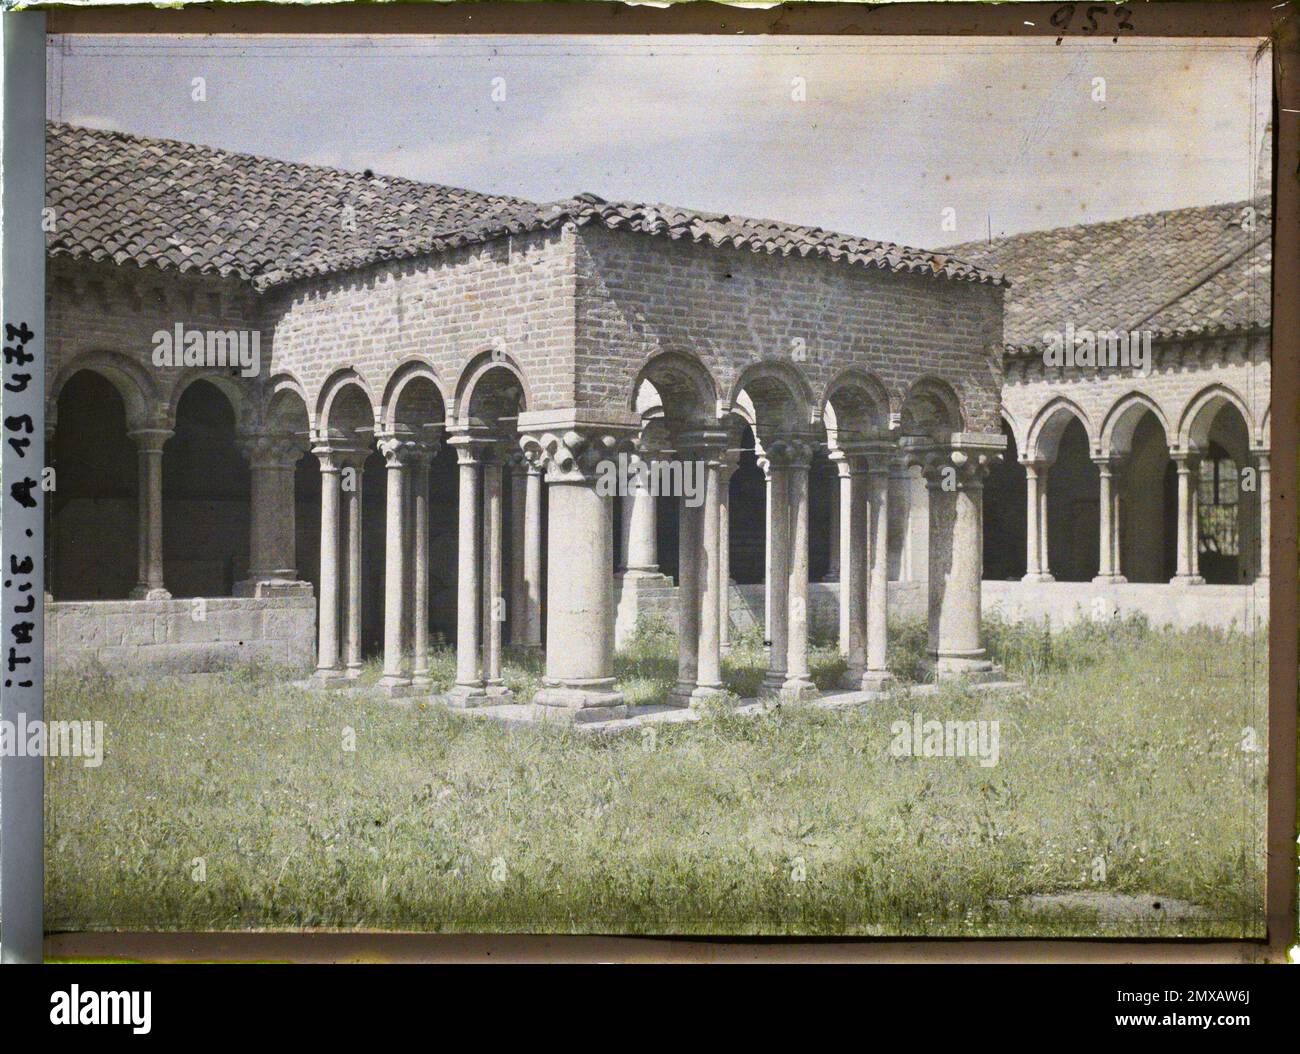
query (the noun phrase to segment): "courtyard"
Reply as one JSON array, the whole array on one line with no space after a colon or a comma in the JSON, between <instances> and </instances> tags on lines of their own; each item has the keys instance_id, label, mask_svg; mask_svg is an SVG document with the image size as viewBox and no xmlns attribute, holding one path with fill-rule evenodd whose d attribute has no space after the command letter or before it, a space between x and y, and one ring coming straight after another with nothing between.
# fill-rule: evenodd
<instances>
[{"instance_id":1,"label":"courtyard","mask_svg":"<svg viewBox=\"0 0 1300 1054\"><path fill-rule=\"evenodd\" d=\"M105 762L95 771L66 760L49 764L46 809L49 929L234 929L269 928L736 934L1259 936L1262 931L1266 638L1237 630L1158 631L1136 617L1051 630L1040 624L985 620L989 652L1024 688L990 695L955 681L920 699L906 693L924 665L925 627L921 621L891 626L889 664L898 687L870 705L833 711L802 701L739 717L731 704L756 694L766 666L756 634L735 639L722 664L727 695L693 721L597 736L570 726L518 726L467 715L430 700L391 701L377 690L381 664L372 661L349 692L294 688L286 671L267 666L176 676L88 669L52 683L46 716L106 722ZM1002 728L999 761L891 755L891 724L920 712L926 720L997 720ZM647 618L615 656L615 681L632 706L664 700L676 680L676 646L668 624ZM510 653L502 671L507 686L525 699L542 680L540 657ZM831 641L812 641L812 680L824 691L839 682L845 662ZM436 688L455 680L455 651L435 645L430 666Z\"/></svg>"}]
</instances>

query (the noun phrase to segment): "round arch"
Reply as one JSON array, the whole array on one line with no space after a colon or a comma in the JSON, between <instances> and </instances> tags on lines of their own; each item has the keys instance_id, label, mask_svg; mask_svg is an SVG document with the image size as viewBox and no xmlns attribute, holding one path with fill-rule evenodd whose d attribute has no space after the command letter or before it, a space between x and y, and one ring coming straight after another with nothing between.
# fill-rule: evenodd
<instances>
[{"instance_id":1,"label":"round arch","mask_svg":"<svg viewBox=\"0 0 1300 1054\"><path fill-rule=\"evenodd\" d=\"M1202 450L1208 446L1210 430L1218 413L1227 406L1235 407L1249 437L1255 434L1253 419L1245 402L1236 392L1223 384L1215 384L1201 390L1189 401L1180 418L1177 435L1178 447L1184 450Z\"/></svg>"},{"instance_id":2,"label":"round arch","mask_svg":"<svg viewBox=\"0 0 1300 1054\"><path fill-rule=\"evenodd\" d=\"M1171 434L1167 418L1157 403L1142 392L1131 391L1116 399L1103 422L1100 434L1101 455L1105 457L1127 454L1132 448L1134 432L1147 412L1152 415L1162 431L1168 444Z\"/></svg>"},{"instance_id":3,"label":"round arch","mask_svg":"<svg viewBox=\"0 0 1300 1054\"><path fill-rule=\"evenodd\" d=\"M317 402L317 428L320 434L336 439L353 438L358 431L373 430L375 424L374 399L369 386L357 371L348 368L335 372L324 384Z\"/></svg>"},{"instance_id":4,"label":"round arch","mask_svg":"<svg viewBox=\"0 0 1300 1054\"><path fill-rule=\"evenodd\" d=\"M1062 437L1072 421L1077 420L1082 426L1090 446L1096 446L1096 434L1089 416L1074 401L1059 395L1047 403L1035 417L1028 430L1023 455L1026 460L1045 460L1050 462L1056 459Z\"/></svg>"},{"instance_id":5,"label":"round arch","mask_svg":"<svg viewBox=\"0 0 1300 1054\"><path fill-rule=\"evenodd\" d=\"M960 399L952 385L942 378L932 375L926 375L917 379L908 389L901 403L900 417L903 435L922 436L933 439L946 439L950 434L965 431L965 416Z\"/></svg>"},{"instance_id":6,"label":"round arch","mask_svg":"<svg viewBox=\"0 0 1300 1054\"><path fill-rule=\"evenodd\" d=\"M123 401L128 428L142 427L157 416L162 400L159 390L153 379L136 361L114 352L92 351L77 356L58 371L51 389L47 394L47 404L57 406L59 397L67 383L76 374L85 370L95 373L111 383Z\"/></svg>"},{"instance_id":7,"label":"round arch","mask_svg":"<svg viewBox=\"0 0 1300 1054\"><path fill-rule=\"evenodd\" d=\"M445 425L446 421L446 393L435 369L424 360L412 359L402 363L393 372L386 386L380 413L382 427L388 432L400 425L429 427Z\"/></svg>"}]
</instances>

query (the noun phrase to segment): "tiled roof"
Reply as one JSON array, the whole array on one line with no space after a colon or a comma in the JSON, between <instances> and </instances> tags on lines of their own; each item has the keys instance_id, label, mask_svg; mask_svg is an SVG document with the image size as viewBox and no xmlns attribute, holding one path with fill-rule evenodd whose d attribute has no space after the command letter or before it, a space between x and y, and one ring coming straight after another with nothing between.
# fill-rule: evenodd
<instances>
[{"instance_id":1,"label":"tiled roof","mask_svg":"<svg viewBox=\"0 0 1300 1054\"><path fill-rule=\"evenodd\" d=\"M1146 214L1115 221L1030 232L984 242L973 242L946 249L978 265L1002 270L1012 286L1005 297L1004 338L1010 350L1040 346L1044 331L1061 331L1068 322L1077 329L1112 330L1151 329L1156 336L1172 337L1234 332L1269 326L1271 286L1271 200L1264 198L1254 203L1253 230L1244 222L1248 201Z\"/></svg>"},{"instance_id":2,"label":"tiled roof","mask_svg":"<svg viewBox=\"0 0 1300 1054\"><path fill-rule=\"evenodd\" d=\"M47 239L50 253L240 277L262 288L386 260L438 253L515 233L587 224L776 255L816 257L874 268L995 284L1001 279L954 257L786 223L694 211L671 206L607 201L589 193L545 205L437 185L285 162L190 144L50 123L47 150L47 198L60 212L57 228Z\"/></svg>"},{"instance_id":3,"label":"tiled roof","mask_svg":"<svg viewBox=\"0 0 1300 1054\"><path fill-rule=\"evenodd\" d=\"M49 253L257 280L336 270L338 262L401 249L424 231L447 232L462 229L501 210L528 204L519 199L481 194L457 188L269 159L205 146L52 123L47 126L47 200L57 211L56 229L46 238Z\"/></svg>"}]
</instances>

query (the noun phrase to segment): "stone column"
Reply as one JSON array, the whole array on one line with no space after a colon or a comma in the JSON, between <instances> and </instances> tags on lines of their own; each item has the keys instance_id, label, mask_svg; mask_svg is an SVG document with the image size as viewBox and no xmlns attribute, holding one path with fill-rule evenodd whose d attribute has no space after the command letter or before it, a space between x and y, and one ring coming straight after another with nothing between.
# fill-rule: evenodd
<instances>
[{"instance_id":1,"label":"stone column","mask_svg":"<svg viewBox=\"0 0 1300 1054\"><path fill-rule=\"evenodd\" d=\"M1002 437L991 437L987 444L932 452L926 459L925 472L930 498L929 650L937 677L966 676L986 680L1000 676L988 659L981 640L982 517L982 487L991 454L996 451L993 441Z\"/></svg>"},{"instance_id":2,"label":"stone column","mask_svg":"<svg viewBox=\"0 0 1300 1054\"><path fill-rule=\"evenodd\" d=\"M1177 526L1176 571L1172 583L1182 585L1204 584L1197 571L1196 551L1198 543L1198 530L1196 520L1196 483L1195 472L1199 463L1190 451L1173 451L1171 456L1175 463L1177 478Z\"/></svg>"},{"instance_id":3,"label":"stone column","mask_svg":"<svg viewBox=\"0 0 1300 1054\"><path fill-rule=\"evenodd\" d=\"M721 463L719 485L719 540L720 616L719 629L720 649L724 653L730 649L731 576L730 571L730 488L731 480L738 467L741 450L732 448L724 454Z\"/></svg>"},{"instance_id":4,"label":"stone column","mask_svg":"<svg viewBox=\"0 0 1300 1054\"><path fill-rule=\"evenodd\" d=\"M485 507L484 542L484 585L487 602L485 610L485 651L483 665L485 689L494 702L505 702L510 694L505 687L502 675L502 653L503 629L506 616L503 575L503 515L502 492L503 468L499 452L494 450L485 462L483 471Z\"/></svg>"},{"instance_id":5,"label":"stone column","mask_svg":"<svg viewBox=\"0 0 1300 1054\"><path fill-rule=\"evenodd\" d=\"M867 493L868 510L867 529L869 540L869 579L866 592L866 668L859 687L868 691L886 691L894 681L887 668L888 566L890 465L888 455L877 455L870 468Z\"/></svg>"},{"instance_id":6,"label":"stone column","mask_svg":"<svg viewBox=\"0 0 1300 1054\"><path fill-rule=\"evenodd\" d=\"M764 588L764 639L770 647L772 636L772 593L773 571L772 559L773 545L772 537L774 517L772 472L770 460L763 456L760 451L757 462L764 476L765 486L765 565Z\"/></svg>"},{"instance_id":7,"label":"stone column","mask_svg":"<svg viewBox=\"0 0 1300 1054\"><path fill-rule=\"evenodd\" d=\"M319 445L313 451L319 460L321 475L320 557L320 595L318 609L318 661L315 676L321 681L337 681L343 678L340 656L339 628L340 618L340 464L337 453L327 445Z\"/></svg>"},{"instance_id":8,"label":"stone column","mask_svg":"<svg viewBox=\"0 0 1300 1054\"><path fill-rule=\"evenodd\" d=\"M721 661L721 632L723 585L721 574L723 540L721 534L722 449L718 447L704 447L698 452L705 474L704 501L701 509L702 523L699 578L699 642L696 686L692 694L692 703L697 706L722 692Z\"/></svg>"},{"instance_id":9,"label":"stone column","mask_svg":"<svg viewBox=\"0 0 1300 1054\"><path fill-rule=\"evenodd\" d=\"M543 563L542 542L543 470L541 464L530 458L528 462L525 508L524 543L524 571L526 618L525 644L530 651L540 651L542 646L542 579Z\"/></svg>"},{"instance_id":10,"label":"stone column","mask_svg":"<svg viewBox=\"0 0 1300 1054\"><path fill-rule=\"evenodd\" d=\"M479 554L480 470L485 444L463 433L452 435L449 442L457 451L459 480L458 488L457 660L455 684L447 696L448 705L462 707L486 705L488 699L479 665L479 628L481 601Z\"/></svg>"},{"instance_id":11,"label":"stone column","mask_svg":"<svg viewBox=\"0 0 1300 1054\"><path fill-rule=\"evenodd\" d=\"M344 656L347 676L355 680L362 672L361 632L362 628L361 570L362 550L362 494L364 466L369 450L348 450L341 455L343 475L342 482L346 562L346 572L344 602Z\"/></svg>"},{"instance_id":12,"label":"stone column","mask_svg":"<svg viewBox=\"0 0 1300 1054\"><path fill-rule=\"evenodd\" d=\"M766 696L779 696L785 683L788 658L788 609L790 554L789 546L790 522L788 499L788 475L784 450L774 443L760 463L767 478L768 510L768 574L767 578L769 659L761 691Z\"/></svg>"},{"instance_id":13,"label":"stone column","mask_svg":"<svg viewBox=\"0 0 1300 1054\"><path fill-rule=\"evenodd\" d=\"M830 456L836 470L836 491L831 506L830 532L832 555L831 572L827 574L825 581L838 580L838 637L840 654L848 660L851 670L853 666L852 645L854 603L852 594L863 584L861 576L855 579L851 572L852 557L851 551L856 541L860 543L865 540L865 525L860 521L855 521L853 514L854 490L861 490L861 479L854 483L850 463L843 450L833 450ZM859 677L863 667L858 666Z\"/></svg>"},{"instance_id":14,"label":"stone column","mask_svg":"<svg viewBox=\"0 0 1300 1054\"><path fill-rule=\"evenodd\" d=\"M527 463L520 451L515 451L506 458L509 469L509 527L511 542L507 597L509 636L511 646L517 648L522 646L526 636L527 610L524 568L524 539L526 523L526 493Z\"/></svg>"},{"instance_id":15,"label":"stone column","mask_svg":"<svg viewBox=\"0 0 1300 1054\"><path fill-rule=\"evenodd\" d=\"M433 447L422 445L414 449L412 457L411 499L412 515L412 624L411 629L412 651L412 688L417 691L427 691L432 684L429 665L428 557L429 547L429 504L430 464L437 451Z\"/></svg>"},{"instance_id":16,"label":"stone column","mask_svg":"<svg viewBox=\"0 0 1300 1054\"><path fill-rule=\"evenodd\" d=\"M597 721L627 716L623 696L614 689L613 665L612 503L597 491L601 463L612 459L627 435L605 427L581 425L560 432L548 431L524 435L520 442L525 452L543 460L547 470L548 502L547 645L544 685L534 698L540 717L569 721Z\"/></svg>"},{"instance_id":17,"label":"stone column","mask_svg":"<svg viewBox=\"0 0 1300 1054\"><path fill-rule=\"evenodd\" d=\"M849 487L847 477L837 462L834 466L835 474L831 477L834 481L834 488L829 505L829 550L828 570L821 581L830 582L839 580L842 573L842 554L845 550L843 535L848 517ZM845 606L841 604L840 634L841 654L846 654L844 634L846 627Z\"/></svg>"},{"instance_id":18,"label":"stone column","mask_svg":"<svg viewBox=\"0 0 1300 1054\"><path fill-rule=\"evenodd\" d=\"M690 706L698 680L700 648L701 549L703 532L703 506L689 506L684 498L680 498L678 528L678 666L677 683L670 695L671 702L679 706Z\"/></svg>"},{"instance_id":19,"label":"stone column","mask_svg":"<svg viewBox=\"0 0 1300 1054\"><path fill-rule=\"evenodd\" d=\"M1258 507L1258 529L1259 549L1256 578L1268 580L1270 576L1270 561L1271 557L1270 542L1271 530L1270 485L1271 478L1270 463L1271 454L1267 451L1256 451L1256 457L1258 470L1257 479Z\"/></svg>"},{"instance_id":20,"label":"stone column","mask_svg":"<svg viewBox=\"0 0 1300 1054\"><path fill-rule=\"evenodd\" d=\"M1046 582L1055 581L1050 569L1049 544L1049 522L1048 487L1050 466L1044 463L1040 470L1040 478L1038 491L1039 511L1039 551L1041 570L1041 581Z\"/></svg>"},{"instance_id":21,"label":"stone column","mask_svg":"<svg viewBox=\"0 0 1300 1054\"><path fill-rule=\"evenodd\" d=\"M129 594L132 599L157 600L171 599L171 595L165 587L162 547L162 460L164 443L174 434L169 429L147 428L130 432L129 437L136 443L138 459L137 490L138 531L137 540L137 584Z\"/></svg>"},{"instance_id":22,"label":"stone column","mask_svg":"<svg viewBox=\"0 0 1300 1054\"><path fill-rule=\"evenodd\" d=\"M866 462L861 453L838 450L831 453L839 471L841 499L847 491L848 501L840 516L840 543L841 559L839 579L840 647L847 664L842 686L855 690L859 688L866 666L867 622L867 591L866 564L870 537L868 525L869 515Z\"/></svg>"},{"instance_id":23,"label":"stone column","mask_svg":"<svg viewBox=\"0 0 1300 1054\"><path fill-rule=\"evenodd\" d=\"M1118 504L1119 486L1114 476L1113 463L1109 458L1093 459L1099 471L1099 570L1094 582L1100 584L1112 584L1126 582L1124 576L1120 573L1119 556L1119 530Z\"/></svg>"},{"instance_id":24,"label":"stone column","mask_svg":"<svg viewBox=\"0 0 1300 1054\"><path fill-rule=\"evenodd\" d=\"M635 478L630 481L629 493L622 498L621 546L622 550L621 572L632 577L660 577L657 559L656 515L655 498L648 485L643 485Z\"/></svg>"},{"instance_id":25,"label":"stone column","mask_svg":"<svg viewBox=\"0 0 1300 1054\"><path fill-rule=\"evenodd\" d=\"M410 439L394 434L379 437L378 447L386 466L384 636L383 675L379 682L380 690L393 697L411 694L412 684L405 663L403 632L405 626L407 529L406 494L412 443Z\"/></svg>"},{"instance_id":26,"label":"stone column","mask_svg":"<svg viewBox=\"0 0 1300 1054\"><path fill-rule=\"evenodd\" d=\"M233 595L252 597L284 595L310 595L310 584L298 580L296 566L296 512L294 483L296 463L303 453L302 443L293 435L259 433L240 436L240 447L249 463L251 484L249 565L247 578L234 584Z\"/></svg>"},{"instance_id":27,"label":"stone column","mask_svg":"<svg viewBox=\"0 0 1300 1054\"><path fill-rule=\"evenodd\" d=\"M1026 501L1026 572L1022 580L1028 582L1042 582L1042 564L1040 552L1040 542L1041 534L1039 526L1039 462L1026 460L1023 464L1025 469L1027 490Z\"/></svg>"},{"instance_id":28,"label":"stone column","mask_svg":"<svg viewBox=\"0 0 1300 1054\"><path fill-rule=\"evenodd\" d=\"M782 694L787 697L802 698L816 695L816 689L811 679L808 661L809 599L808 557L809 528L808 488L812 449L806 443L790 442L788 477L788 502L790 518L789 537L790 560L788 578L788 641L786 677Z\"/></svg>"}]
</instances>

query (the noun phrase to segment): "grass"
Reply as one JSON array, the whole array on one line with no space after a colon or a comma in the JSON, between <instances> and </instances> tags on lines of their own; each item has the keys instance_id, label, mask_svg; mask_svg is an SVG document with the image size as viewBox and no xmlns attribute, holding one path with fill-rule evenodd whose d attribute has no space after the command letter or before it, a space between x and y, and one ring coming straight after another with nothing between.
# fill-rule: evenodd
<instances>
[{"instance_id":1,"label":"grass","mask_svg":"<svg viewBox=\"0 0 1300 1054\"><path fill-rule=\"evenodd\" d=\"M106 721L107 753L99 770L56 759L47 765L47 914L51 929L357 928L406 930L778 934L1261 936L1266 768L1264 637L1229 633L1172 633L1130 622L1081 625L1054 636L1035 626L988 624L990 649L1027 688L991 698L949 685L920 700L899 695L848 713L790 704L749 719L715 707L701 722L599 737L558 727L509 727L430 704L401 708L373 696L315 692L288 687L282 671L249 669L192 677L125 679L97 670L52 685L48 717ZM988 769L970 759L893 757L890 724L918 710L928 719L999 719L1001 762ZM1192 922L1106 921L1089 912L1021 909L1020 897L1081 890L1149 894L1198 904L1205 916ZM631 702L655 702L674 678L673 635L664 625L646 624L617 660L618 677ZM761 641L740 640L725 662L728 690L748 697L762 675ZM891 668L913 676L924 651L924 626L894 627ZM514 657L506 681L524 698L540 683L538 660ZM843 669L833 648L813 648L815 679L829 687ZM454 659L440 651L434 676L449 685ZM1256 729L1259 752L1241 750L1245 727Z\"/></svg>"}]
</instances>

